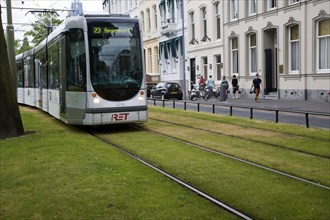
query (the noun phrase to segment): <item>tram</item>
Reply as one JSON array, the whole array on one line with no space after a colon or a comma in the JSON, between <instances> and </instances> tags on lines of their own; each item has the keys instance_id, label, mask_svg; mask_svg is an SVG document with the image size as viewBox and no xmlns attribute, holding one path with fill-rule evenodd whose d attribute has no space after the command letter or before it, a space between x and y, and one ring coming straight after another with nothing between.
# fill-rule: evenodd
<instances>
[{"instance_id":1,"label":"tram","mask_svg":"<svg viewBox=\"0 0 330 220\"><path fill-rule=\"evenodd\" d=\"M147 121L147 98L142 41L138 19L134 19L124 15L82 15L84 16L69 17L36 47L16 56L16 65L18 82L17 93L18 103L36 107L45 111L56 118L68 124L83 125L99 125L142 122Z\"/></svg>"}]
</instances>

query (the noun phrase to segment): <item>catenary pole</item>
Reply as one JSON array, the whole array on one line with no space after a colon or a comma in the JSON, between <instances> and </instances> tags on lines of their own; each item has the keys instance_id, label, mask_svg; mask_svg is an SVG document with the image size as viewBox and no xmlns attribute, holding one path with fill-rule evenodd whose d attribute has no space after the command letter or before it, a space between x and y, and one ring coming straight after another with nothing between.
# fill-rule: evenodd
<instances>
[{"instance_id":1,"label":"catenary pole","mask_svg":"<svg viewBox=\"0 0 330 220\"><path fill-rule=\"evenodd\" d=\"M11 73L13 78L14 86L15 88L17 83L16 72L15 59L14 40L14 28L13 24L12 17L11 0L7 0L6 2L7 18L7 24L6 28L7 38L7 48L8 56L10 67Z\"/></svg>"},{"instance_id":2,"label":"catenary pole","mask_svg":"<svg viewBox=\"0 0 330 220\"><path fill-rule=\"evenodd\" d=\"M186 95L187 91L186 86L186 77L185 68L186 70L185 63L185 45L185 22L184 5L184 0L181 0L181 8L182 26L182 46L181 44L182 51L183 65L182 63L183 69L183 85L184 97L182 98L186 99Z\"/></svg>"}]
</instances>

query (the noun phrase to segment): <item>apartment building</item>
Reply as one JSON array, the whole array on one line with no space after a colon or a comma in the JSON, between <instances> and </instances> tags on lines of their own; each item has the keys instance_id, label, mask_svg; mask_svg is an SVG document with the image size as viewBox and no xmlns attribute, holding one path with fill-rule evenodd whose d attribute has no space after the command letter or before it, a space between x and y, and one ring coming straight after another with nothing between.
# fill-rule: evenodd
<instances>
[{"instance_id":1,"label":"apartment building","mask_svg":"<svg viewBox=\"0 0 330 220\"><path fill-rule=\"evenodd\" d=\"M158 0L142 0L138 6L139 18L141 23L142 31L144 46L145 66L146 68L147 82L160 82L159 63L159 49L158 34L159 24L158 20L159 16L159 4Z\"/></svg>"},{"instance_id":2,"label":"apartment building","mask_svg":"<svg viewBox=\"0 0 330 220\"><path fill-rule=\"evenodd\" d=\"M149 81L154 80L174 81L179 83L189 91L190 83L195 83L201 75L207 80L211 75L218 85L223 75L230 81L233 75L238 76L240 88L243 95L248 95L256 72L261 76L265 98L297 100L323 100L327 98L330 88L330 1L326 0L169 0L105 0L110 1L112 13L125 13L139 17L141 21L145 50L146 70L148 75L159 77L149 78ZM155 34L158 28L158 40Z\"/></svg>"},{"instance_id":3,"label":"apartment building","mask_svg":"<svg viewBox=\"0 0 330 220\"><path fill-rule=\"evenodd\" d=\"M159 42L159 66L160 80L165 81L169 81L176 82L180 83L183 88L186 92L188 89L187 85L189 81L186 74L186 51L187 45L185 40L186 30L186 15L184 12L184 8L186 8L186 1L182 0L159 0L159 17L158 21L159 29L159 34L158 38Z\"/></svg>"},{"instance_id":4,"label":"apartment building","mask_svg":"<svg viewBox=\"0 0 330 220\"><path fill-rule=\"evenodd\" d=\"M224 2L224 72L230 77L238 75L240 87L244 94L248 94L255 74L259 73L263 82L264 94L270 98L294 100L319 100L326 99L330 88L330 1L326 0L228 0Z\"/></svg>"},{"instance_id":5,"label":"apartment building","mask_svg":"<svg viewBox=\"0 0 330 220\"><path fill-rule=\"evenodd\" d=\"M187 27L188 33L185 40L188 42L187 49L187 56L189 62L187 70L189 73L189 78L193 84L202 76L207 80L210 76L215 80L215 84L219 84L224 74L223 69L223 39L224 34L223 25L223 0L211 0L207 1L203 0L187 0Z\"/></svg>"}]
</instances>

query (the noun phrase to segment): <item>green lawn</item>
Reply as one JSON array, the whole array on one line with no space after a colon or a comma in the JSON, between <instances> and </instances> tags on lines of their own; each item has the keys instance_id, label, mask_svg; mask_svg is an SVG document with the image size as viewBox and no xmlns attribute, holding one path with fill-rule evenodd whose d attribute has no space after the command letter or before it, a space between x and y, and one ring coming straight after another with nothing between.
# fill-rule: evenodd
<instances>
[{"instance_id":1,"label":"green lawn","mask_svg":"<svg viewBox=\"0 0 330 220\"><path fill-rule=\"evenodd\" d=\"M179 186L161 175L148 168L119 151L74 127L66 125L38 110L22 107L21 111L24 127L29 134L21 137L4 140L0 140L0 159L1 163L0 188L0 219L150 219L203 219L207 218L220 219L232 219L236 217Z\"/></svg>"},{"instance_id":2,"label":"green lawn","mask_svg":"<svg viewBox=\"0 0 330 220\"><path fill-rule=\"evenodd\" d=\"M39 110L21 106L23 123L28 135L0 141L0 159L1 163L0 184L0 219L234 219L238 218L199 197L123 153L75 127L66 125ZM141 130L126 126L111 126L93 130L98 134L188 182L235 208L256 219L330 219L330 190L325 189L295 180L175 141ZM330 186L330 136L328 130L239 118L155 107L149 107L150 121L139 126L143 128L201 145L208 148ZM177 125L165 123L173 120Z\"/></svg>"}]
</instances>

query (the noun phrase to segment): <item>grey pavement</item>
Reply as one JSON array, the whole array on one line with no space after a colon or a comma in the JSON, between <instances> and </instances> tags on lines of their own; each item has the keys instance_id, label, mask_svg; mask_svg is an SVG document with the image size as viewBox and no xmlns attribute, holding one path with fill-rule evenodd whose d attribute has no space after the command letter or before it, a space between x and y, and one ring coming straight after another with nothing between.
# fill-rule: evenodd
<instances>
[{"instance_id":1,"label":"grey pavement","mask_svg":"<svg viewBox=\"0 0 330 220\"><path fill-rule=\"evenodd\" d=\"M207 101L201 99L197 101L201 103L206 103L232 106L247 107L257 108L272 109L284 110L309 112L313 113L330 114L330 102L326 101L317 101L285 100L271 99L261 98L259 103L255 102L254 97L252 96L242 96L236 100L230 97L225 101L221 102L215 99L211 99Z\"/></svg>"}]
</instances>

